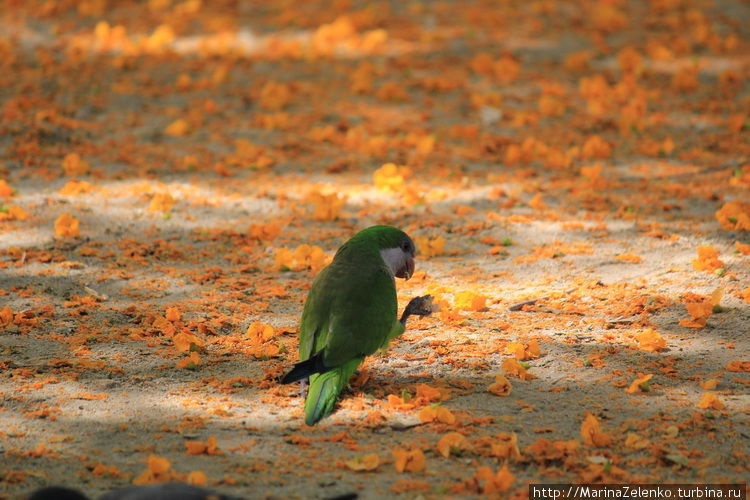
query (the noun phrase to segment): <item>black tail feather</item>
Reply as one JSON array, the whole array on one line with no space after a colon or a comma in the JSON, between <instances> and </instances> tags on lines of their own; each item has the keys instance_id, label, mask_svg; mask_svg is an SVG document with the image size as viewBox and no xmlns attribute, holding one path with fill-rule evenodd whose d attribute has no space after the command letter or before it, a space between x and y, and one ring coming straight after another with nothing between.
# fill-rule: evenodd
<instances>
[{"instance_id":1,"label":"black tail feather","mask_svg":"<svg viewBox=\"0 0 750 500\"><path fill-rule=\"evenodd\" d=\"M281 384L288 384L300 380L308 378L311 375L317 373L324 373L330 371L334 367L326 367L323 362L323 351L320 351L308 359L295 364L292 370L285 374L280 381Z\"/></svg>"}]
</instances>

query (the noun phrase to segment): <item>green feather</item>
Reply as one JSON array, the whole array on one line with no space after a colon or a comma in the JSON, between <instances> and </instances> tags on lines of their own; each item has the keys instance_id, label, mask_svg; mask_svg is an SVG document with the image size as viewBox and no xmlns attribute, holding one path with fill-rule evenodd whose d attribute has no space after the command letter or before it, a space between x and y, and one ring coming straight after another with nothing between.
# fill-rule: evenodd
<instances>
[{"instance_id":1,"label":"green feather","mask_svg":"<svg viewBox=\"0 0 750 500\"><path fill-rule=\"evenodd\" d=\"M306 424L311 426L327 416L333 411L338 396L356 369L362 361L362 358L356 358L340 367L328 372L321 374L315 374L310 377L310 385L305 405L305 420Z\"/></svg>"}]
</instances>

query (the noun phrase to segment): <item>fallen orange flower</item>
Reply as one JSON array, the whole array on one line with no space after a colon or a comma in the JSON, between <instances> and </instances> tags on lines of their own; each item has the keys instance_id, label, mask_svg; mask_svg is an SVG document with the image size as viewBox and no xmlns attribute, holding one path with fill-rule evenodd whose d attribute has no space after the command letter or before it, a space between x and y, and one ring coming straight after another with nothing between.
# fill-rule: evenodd
<instances>
[{"instance_id":1,"label":"fallen orange flower","mask_svg":"<svg viewBox=\"0 0 750 500\"><path fill-rule=\"evenodd\" d=\"M8 198L12 196L16 193L15 189L11 187L5 179L0 179L0 198Z\"/></svg>"},{"instance_id":2,"label":"fallen orange flower","mask_svg":"<svg viewBox=\"0 0 750 500\"><path fill-rule=\"evenodd\" d=\"M208 485L208 479L206 474L199 470L189 472L185 479L186 483L191 485L200 487L204 487Z\"/></svg>"},{"instance_id":3,"label":"fallen orange flower","mask_svg":"<svg viewBox=\"0 0 750 500\"><path fill-rule=\"evenodd\" d=\"M711 390L716 389L720 382L720 380L716 379L708 379L701 383L701 388L707 390Z\"/></svg>"},{"instance_id":4,"label":"fallen orange flower","mask_svg":"<svg viewBox=\"0 0 750 500\"><path fill-rule=\"evenodd\" d=\"M82 392L71 395L71 399L78 399L91 401L104 400L108 398L108 394L104 393L95 394L91 393L86 393Z\"/></svg>"},{"instance_id":5,"label":"fallen orange flower","mask_svg":"<svg viewBox=\"0 0 750 500\"><path fill-rule=\"evenodd\" d=\"M498 458L503 459L519 460L522 456L518 446L518 436L514 433L501 433L496 436L497 441L490 444L491 451L492 455Z\"/></svg>"},{"instance_id":6,"label":"fallen orange flower","mask_svg":"<svg viewBox=\"0 0 750 500\"><path fill-rule=\"evenodd\" d=\"M302 244L293 251L285 247L277 248L275 252L275 262L274 269L282 271L289 271L287 270L297 271L309 269L313 272L316 272L324 267L327 263L328 259L321 247L313 245Z\"/></svg>"},{"instance_id":7,"label":"fallen orange flower","mask_svg":"<svg viewBox=\"0 0 750 500\"><path fill-rule=\"evenodd\" d=\"M91 471L93 475L98 476L103 476L107 478L117 478L124 477L118 467L113 465L109 466L99 463L97 463Z\"/></svg>"},{"instance_id":8,"label":"fallen orange flower","mask_svg":"<svg viewBox=\"0 0 750 500\"><path fill-rule=\"evenodd\" d=\"M318 221L332 221L338 219L341 214L341 210L346 201L346 197L337 192L329 192L311 191L306 198L307 202L311 203L314 207L312 218Z\"/></svg>"},{"instance_id":9,"label":"fallen orange flower","mask_svg":"<svg viewBox=\"0 0 750 500\"><path fill-rule=\"evenodd\" d=\"M531 380L537 377L528 372L516 359L510 358L504 358L502 364L502 368L506 373L510 375L515 376L522 380Z\"/></svg>"},{"instance_id":10,"label":"fallen orange flower","mask_svg":"<svg viewBox=\"0 0 750 500\"><path fill-rule=\"evenodd\" d=\"M388 406L394 409L401 411L408 411L414 409L415 405L407 402L404 398L391 394L387 395L387 402Z\"/></svg>"},{"instance_id":11,"label":"fallen orange flower","mask_svg":"<svg viewBox=\"0 0 750 500\"><path fill-rule=\"evenodd\" d=\"M413 238L420 256L427 258L444 254L445 240L442 236L431 238L417 236Z\"/></svg>"},{"instance_id":12,"label":"fallen orange flower","mask_svg":"<svg viewBox=\"0 0 750 500\"><path fill-rule=\"evenodd\" d=\"M539 357L541 353L537 339L533 339L525 344L517 342L511 342L506 346L505 353L513 355L518 360L534 359Z\"/></svg>"},{"instance_id":13,"label":"fallen orange flower","mask_svg":"<svg viewBox=\"0 0 750 500\"><path fill-rule=\"evenodd\" d=\"M215 436L210 436L205 442L197 441L185 441L186 451L187 455L198 455L202 454L211 455L221 455L224 453L217 447L217 440Z\"/></svg>"},{"instance_id":14,"label":"fallen orange flower","mask_svg":"<svg viewBox=\"0 0 750 500\"><path fill-rule=\"evenodd\" d=\"M624 262L633 263L639 263L643 260L640 256L630 253L626 253L628 254L622 254L618 255L615 257L616 259Z\"/></svg>"},{"instance_id":15,"label":"fallen orange flower","mask_svg":"<svg viewBox=\"0 0 750 500\"><path fill-rule=\"evenodd\" d=\"M185 136L189 132L190 128L189 124L183 119L177 119L171 123L165 128L164 133L170 136L175 137L181 137Z\"/></svg>"},{"instance_id":16,"label":"fallen orange flower","mask_svg":"<svg viewBox=\"0 0 750 500\"><path fill-rule=\"evenodd\" d=\"M649 374L645 375L639 374L637 379L633 381L629 387L625 389L625 392L629 394L633 394L640 391L647 392L648 390L648 384L649 380L653 377L653 374Z\"/></svg>"},{"instance_id":17,"label":"fallen orange flower","mask_svg":"<svg viewBox=\"0 0 750 500\"><path fill-rule=\"evenodd\" d=\"M536 210L545 210L548 208L542 199L542 193L538 193L527 203L530 207Z\"/></svg>"},{"instance_id":18,"label":"fallen orange flower","mask_svg":"<svg viewBox=\"0 0 750 500\"><path fill-rule=\"evenodd\" d=\"M652 352L658 351L666 348L667 344L666 340L658 333L652 329L648 329L639 333L635 337L638 344L638 348L645 351Z\"/></svg>"},{"instance_id":19,"label":"fallen orange flower","mask_svg":"<svg viewBox=\"0 0 750 500\"><path fill-rule=\"evenodd\" d=\"M509 471L505 463L495 474L489 467L483 466L478 468L474 478L477 483L481 485L483 495L488 495L506 492L515 480L515 476Z\"/></svg>"},{"instance_id":20,"label":"fallen orange flower","mask_svg":"<svg viewBox=\"0 0 750 500\"><path fill-rule=\"evenodd\" d=\"M391 450L395 460L394 466L399 473L408 472L419 472L423 470L425 466L425 456L421 449L415 448L410 450L398 449Z\"/></svg>"},{"instance_id":21,"label":"fallen orange flower","mask_svg":"<svg viewBox=\"0 0 750 500\"><path fill-rule=\"evenodd\" d=\"M160 211L165 212L169 212L173 207L176 201L170 194L166 193L158 193L153 196L148 207L148 211L155 212Z\"/></svg>"},{"instance_id":22,"label":"fallen orange flower","mask_svg":"<svg viewBox=\"0 0 750 500\"><path fill-rule=\"evenodd\" d=\"M357 457L351 460L344 462L347 467L351 470L359 472L364 471L372 471L376 469L380 464L380 460L378 454L372 453L359 457Z\"/></svg>"},{"instance_id":23,"label":"fallen orange flower","mask_svg":"<svg viewBox=\"0 0 750 500\"><path fill-rule=\"evenodd\" d=\"M727 371L736 372L750 372L750 361L741 361L735 360L726 365L725 368Z\"/></svg>"},{"instance_id":24,"label":"fallen orange flower","mask_svg":"<svg viewBox=\"0 0 750 500\"><path fill-rule=\"evenodd\" d=\"M415 386L416 395L415 396L415 404L425 404L442 400L447 399L439 389L429 386L429 385L420 383Z\"/></svg>"},{"instance_id":25,"label":"fallen orange flower","mask_svg":"<svg viewBox=\"0 0 750 500\"><path fill-rule=\"evenodd\" d=\"M465 449L469 446L465 436L456 432L450 432L441 437L436 446L436 448L439 454L446 458L450 456L452 450L456 450L460 451Z\"/></svg>"},{"instance_id":26,"label":"fallen orange flower","mask_svg":"<svg viewBox=\"0 0 750 500\"><path fill-rule=\"evenodd\" d=\"M259 241L271 241L279 235L284 224L275 223L257 224L254 223L249 226L248 231L250 237Z\"/></svg>"},{"instance_id":27,"label":"fallen orange flower","mask_svg":"<svg viewBox=\"0 0 750 500\"><path fill-rule=\"evenodd\" d=\"M400 191L404 186L405 180L411 176L411 170L405 166L398 166L393 163L387 163L373 172L373 182L378 189L389 191Z\"/></svg>"},{"instance_id":28,"label":"fallen orange flower","mask_svg":"<svg viewBox=\"0 0 750 500\"><path fill-rule=\"evenodd\" d=\"M692 266L699 271L714 272L724 267L724 263L718 259L719 253L713 246L699 246L697 250L698 254L698 258L692 261Z\"/></svg>"},{"instance_id":29,"label":"fallen orange flower","mask_svg":"<svg viewBox=\"0 0 750 500\"><path fill-rule=\"evenodd\" d=\"M692 319L684 319L679 321L679 325L690 328L702 328L706 326L707 319L712 315L714 310L719 304L723 295L723 287L718 287L710 296L706 296L690 293L685 294L685 306Z\"/></svg>"},{"instance_id":30,"label":"fallen orange flower","mask_svg":"<svg viewBox=\"0 0 750 500\"><path fill-rule=\"evenodd\" d=\"M181 319L181 315L180 310L176 307L171 307L166 309L165 317L168 321L175 322L180 320Z\"/></svg>"},{"instance_id":31,"label":"fallen orange flower","mask_svg":"<svg viewBox=\"0 0 750 500\"><path fill-rule=\"evenodd\" d=\"M14 316L12 309L8 306L4 306L0 311L0 325L8 325L13 322Z\"/></svg>"},{"instance_id":32,"label":"fallen orange flower","mask_svg":"<svg viewBox=\"0 0 750 500\"><path fill-rule=\"evenodd\" d=\"M258 97L258 101L261 106L267 110L276 111L283 109L289 105L293 97L294 93L289 84L268 81L262 88Z\"/></svg>"},{"instance_id":33,"label":"fallen orange flower","mask_svg":"<svg viewBox=\"0 0 750 500\"><path fill-rule=\"evenodd\" d=\"M541 438L529 445L524 450L525 454L532 457L536 462L541 463L551 460L558 460L570 455L575 454L580 443L576 440L562 441L551 441Z\"/></svg>"},{"instance_id":34,"label":"fallen orange flower","mask_svg":"<svg viewBox=\"0 0 750 500\"><path fill-rule=\"evenodd\" d=\"M246 336L255 342L262 343L270 340L274 338L275 334L273 326L257 321L250 324L246 332Z\"/></svg>"},{"instance_id":35,"label":"fallen orange flower","mask_svg":"<svg viewBox=\"0 0 750 500\"><path fill-rule=\"evenodd\" d=\"M83 161L78 153L68 153L64 158L62 164L63 168L67 176L75 176L88 174L89 166L87 162Z\"/></svg>"},{"instance_id":36,"label":"fallen orange flower","mask_svg":"<svg viewBox=\"0 0 750 500\"><path fill-rule=\"evenodd\" d=\"M604 140L598 135L592 135L585 142L581 150L581 157L586 160L597 159L606 159L610 157L612 153L612 146Z\"/></svg>"},{"instance_id":37,"label":"fallen orange flower","mask_svg":"<svg viewBox=\"0 0 750 500\"><path fill-rule=\"evenodd\" d=\"M202 349L205 345L205 341L186 330L183 330L172 337L172 341L179 352L188 352Z\"/></svg>"},{"instance_id":38,"label":"fallen orange flower","mask_svg":"<svg viewBox=\"0 0 750 500\"><path fill-rule=\"evenodd\" d=\"M67 213L64 213L59 216L55 222L55 235L62 237L78 237L80 234L80 229L79 220L74 218L73 216Z\"/></svg>"},{"instance_id":39,"label":"fallen orange flower","mask_svg":"<svg viewBox=\"0 0 750 500\"><path fill-rule=\"evenodd\" d=\"M630 432L632 433L628 433L624 442L624 446L635 449L643 449L648 447L651 443L646 439L642 437L635 433Z\"/></svg>"},{"instance_id":40,"label":"fallen orange flower","mask_svg":"<svg viewBox=\"0 0 750 500\"><path fill-rule=\"evenodd\" d=\"M601 425L598 419L591 413L587 411L584 420L581 425L580 433L585 445L596 447L608 447L612 442L612 437L601 431Z\"/></svg>"},{"instance_id":41,"label":"fallen orange flower","mask_svg":"<svg viewBox=\"0 0 750 500\"><path fill-rule=\"evenodd\" d=\"M171 467L171 462L165 458L153 455L149 455L147 462L147 469L132 481L134 485L142 485L155 484L169 481L175 479L176 477Z\"/></svg>"},{"instance_id":42,"label":"fallen orange flower","mask_svg":"<svg viewBox=\"0 0 750 500\"><path fill-rule=\"evenodd\" d=\"M459 310L472 311L482 311L486 310L486 305L487 297L474 291L461 291L455 295L454 300L455 307Z\"/></svg>"},{"instance_id":43,"label":"fallen orange flower","mask_svg":"<svg viewBox=\"0 0 750 500\"><path fill-rule=\"evenodd\" d=\"M28 212L19 206L15 205L9 205L6 207L0 206L0 222L8 220L9 221L17 220L22 221L29 219L31 216Z\"/></svg>"},{"instance_id":44,"label":"fallen orange flower","mask_svg":"<svg viewBox=\"0 0 750 500\"><path fill-rule=\"evenodd\" d=\"M750 231L750 204L737 201L731 201L725 203L714 215L724 229L729 230L741 230Z\"/></svg>"},{"instance_id":45,"label":"fallen orange flower","mask_svg":"<svg viewBox=\"0 0 750 500\"><path fill-rule=\"evenodd\" d=\"M201 361L200 357L197 352L191 351L188 356L180 360L176 365L177 368L184 369L196 369L198 365L199 365Z\"/></svg>"},{"instance_id":46,"label":"fallen orange flower","mask_svg":"<svg viewBox=\"0 0 750 500\"><path fill-rule=\"evenodd\" d=\"M500 396L509 396L511 392L512 387L511 383L507 379L507 378L501 375L495 375L495 382L489 386L487 390L491 393Z\"/></svg>"},{"instance_id":47,"label":"fallen orange flower","mask_svg":"<svg viewBox=\"0 0 750 500\"><path fill-rule=\"evenodd\" d=\"M425 423L434 422L439 422L451 425L456 422L456 418L450 410L440 405L432 405L424 407L420 412L419 417L420 421Z\"/></svg>"},{"instance_id":48,"label":"fallen orange flower","mask_svg":"<svg viewBox=\"0 0 750 500\"><path fill-rule=\"evenodd\" d=\"M716 394L712 392L707 392L701 395L701 399L696 407L700 409L713 409L720 410L724 408L725 406L720 400Z\"/></svg>"},{"instance_id":49,"label":"fallen orange flower","mask_svg":"<svg viewBox=\"0 0 750 500\"><path fill-rule=\"evenodd\" d=\"M58 192L63 195L67 195L74 196L91 192L97 189L97 188L88 182L84 181L69 180Z\"/></svg>"}]
</instances>

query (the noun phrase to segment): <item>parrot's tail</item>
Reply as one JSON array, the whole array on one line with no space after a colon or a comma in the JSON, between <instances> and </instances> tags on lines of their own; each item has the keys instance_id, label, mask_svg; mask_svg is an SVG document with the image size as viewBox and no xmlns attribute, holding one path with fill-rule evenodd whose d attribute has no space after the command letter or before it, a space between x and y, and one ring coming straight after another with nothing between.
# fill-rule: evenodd
<instances>
[{"instance_id":1,"label":"parrot's tail","mask_svg":"<svg viewBox=\"0 0 750 500\"><path fill-rule=\"evenodd\" d=\"M332 412L338 396L356 369L362 363L362 358L356 358L335 369L321 374L314 374L310 376L310 385L305 403L305 420L306 424L311 426L327 416Z\"/></svg>"},{"instance_id":2,"label":"parrot's tail","mask_svg":"<svg viewBox=\"0 0 750 500\"><path fill-rule=\"evenodd\" d=\"M318 353L307 359L295 364L291 371L285 374L280 381L281 384L288 384L300 380L305 379L316 373L324 373L334 369L331 367L327 367L324 365L322 357L323 351L319 351Z\"/></svg>"}]
</instances>

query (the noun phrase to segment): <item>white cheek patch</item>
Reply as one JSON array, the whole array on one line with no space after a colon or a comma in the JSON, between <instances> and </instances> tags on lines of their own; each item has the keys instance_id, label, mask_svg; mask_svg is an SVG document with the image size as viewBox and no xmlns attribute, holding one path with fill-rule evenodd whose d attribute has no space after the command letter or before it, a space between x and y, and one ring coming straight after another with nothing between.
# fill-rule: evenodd
<instances>
[{"instance_id":1,"label":"white cheek patch","mask_svg":"<svg viewBox=\"0 0 750 500\"><path fill-rule=\"evenodd\" d=\"M405 254L400 248L397 247L393 248L384 249L380 250L380 254L383 259L388 266L392 276L394 276L404 265L406 261Z\"/></svg>"}]
</instances>

